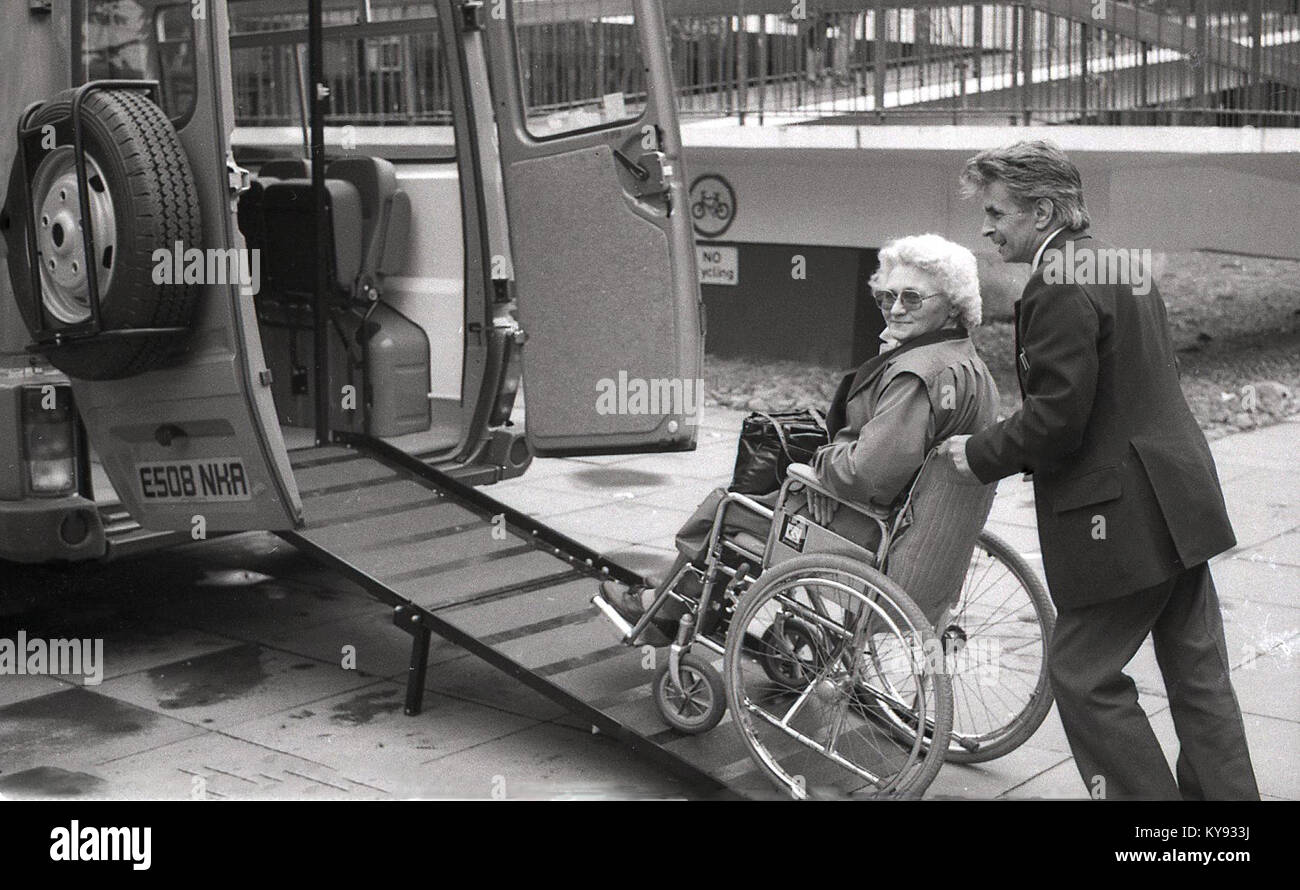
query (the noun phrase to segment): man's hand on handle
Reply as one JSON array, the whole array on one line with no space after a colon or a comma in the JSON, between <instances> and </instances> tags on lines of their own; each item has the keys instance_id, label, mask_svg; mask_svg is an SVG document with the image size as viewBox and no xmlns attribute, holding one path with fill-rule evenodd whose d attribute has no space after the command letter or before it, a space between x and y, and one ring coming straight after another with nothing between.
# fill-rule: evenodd
<instances>
[{"instance_id":1,"label":"man's hand on handle","mask_svg":"<svg viewBox=\"0 0 1300 890\"><path fill-rule=\"evenodd\" d=\"M947 457L951 462L958 475L972 482L980 482L978 478L970 467L966 457L966 443L970 435L953 435L939 446L940 458Z\"/></svg>"}]
</instances>

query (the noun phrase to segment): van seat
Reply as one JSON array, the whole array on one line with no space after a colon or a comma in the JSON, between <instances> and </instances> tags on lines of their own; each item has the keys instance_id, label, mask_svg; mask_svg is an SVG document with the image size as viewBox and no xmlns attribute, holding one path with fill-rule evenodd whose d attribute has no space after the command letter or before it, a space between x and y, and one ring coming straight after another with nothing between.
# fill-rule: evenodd
<instances>
[{"instance_id":1,"label":"van seat","mask_svg":"<svg viewBox=\"0 0 1300 890\"><path fill-rule=\"evenodd\" d=\"M262 259L262 266L275 297L310 304L315 282L314 247L311 236L313 215L312 184L309 179L289 179L266 186L263 201L266 251ZM354 185L340 180L327 180L324 220L332 249L328 258L331 286L341 296L349 296L361 267L363 218L361 197Z\"/></svg>"},{"instance_id":2,"label":"van seat","mask_svg":"<svg viewBox=\"0 0 1300 890\"><path fill-rule=\"evenodd\" d=\"M257 172L257 178L262 180L269 179L281 180L290 179L311 179L311 166L308 160L301 158L273 158L261 164Z\"/></svg>"},{"instance_id":3,"label":"van seat","mask_svg":"<svg viewBox=\"0 0 1300 890\"><path fill-rule=\"evenodd\" d=\"M359 193L361 200L363 250L360 273L366 279L362 284L382 288L383 277L400 269L405 257L411 213L409 196L398 187L395 167L391 162L370 156L341 157L326 167L327 180L340 180L350 183Z\"/></svg>"}]
</instances>

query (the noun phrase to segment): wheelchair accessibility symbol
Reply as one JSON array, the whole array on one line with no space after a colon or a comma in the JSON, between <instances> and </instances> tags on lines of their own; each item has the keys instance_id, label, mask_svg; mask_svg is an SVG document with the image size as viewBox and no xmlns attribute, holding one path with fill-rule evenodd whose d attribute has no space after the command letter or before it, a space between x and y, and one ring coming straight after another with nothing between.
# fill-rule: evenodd
<instances>
[{"instance_id":1,"label":"wheelchair accessibility symbol","mask_svg":"<svg viewBox=\"0 0 1300 890\"><path fill-rule=\"evenodd\" d=\"M693 224L696 234L705 238L717 238L727 230L735 217L736 201L734 190L728 181L716 174L705 174L696 178L691 184L688 199Z\"/></svg>"},{"instance_id":2,"label":"wheelchair accessibility symbol","mask_svg":"<svg viewBox=\"0 0 1300 890\"><path fill-rule=\"evenodd\" d=\"M779 537L782 542L798 552L802 552L807 534L807 522L803 518L787 513L784 517Z\"/></svg>"}]
</instances>

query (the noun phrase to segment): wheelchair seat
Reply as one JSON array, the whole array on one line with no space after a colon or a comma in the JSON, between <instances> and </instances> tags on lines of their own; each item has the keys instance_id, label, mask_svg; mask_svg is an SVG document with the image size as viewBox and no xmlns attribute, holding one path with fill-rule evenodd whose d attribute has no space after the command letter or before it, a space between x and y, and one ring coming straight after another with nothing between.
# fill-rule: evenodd
<instances>
[{"instance_id":1,"label":"wheelchair seat","mask_svg":"<svg viewBox=\"0 0 1300 890\"><path fill-rule=\"evenodd\" d=\"M759 556L760 558L766 546L766 539L761 539L749 532L742 530L728 534L728 539L739 547L751 553Z\"/></svg>"}]
</instances>

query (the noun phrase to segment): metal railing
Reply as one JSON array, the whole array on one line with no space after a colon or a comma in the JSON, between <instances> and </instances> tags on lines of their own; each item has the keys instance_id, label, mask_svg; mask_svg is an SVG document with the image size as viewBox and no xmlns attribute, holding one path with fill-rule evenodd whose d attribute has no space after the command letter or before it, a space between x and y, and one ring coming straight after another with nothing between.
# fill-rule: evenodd
<instances>
[{"instance_id":1,"label":"metal railing","mask_svg":"<svg viewBox=\"0 0 1300 890\"><path fill-rule=\"evenodd\" d=\"M802 20L768 14L673 18L673 55L684 117L730 117L742 122L874 122L1029 123L1300 126L1300 10L1295 0L1241 0L1237 2L1127 3L1074 0L972 4L833 0ZM736 4L738 11L765 5L759 0Z\"/></svg>"},{"instance_id":2,"label":"metal railing","mask_svg":"<svg viewBox=\"0 0 1300 890\"><path fill-rule=\"evenodd\" d=\"M679 109L684 120L744 123L1039 123L1300 127L1300 0L1192 0L1134 3L1058 0L970 4L882 0L807 0L803 17L797 0L665 0ZM326 75L332 90L330 123L395 125L450 122L449 97L432 3L392 0L334 0L326 23ZM529 112L583 108L618 93L632 106L644 97L643 73L630 18L631 0L521 0L516 6ZM275 3L233 4L236 111L241 125L285 125L300 122L304 30L296 15L271 10Z\"/></svg>"}]
</instances>

